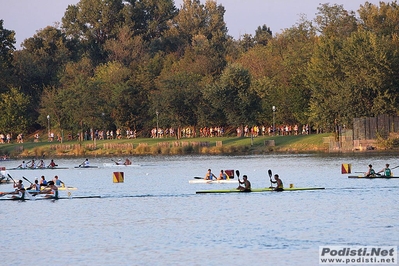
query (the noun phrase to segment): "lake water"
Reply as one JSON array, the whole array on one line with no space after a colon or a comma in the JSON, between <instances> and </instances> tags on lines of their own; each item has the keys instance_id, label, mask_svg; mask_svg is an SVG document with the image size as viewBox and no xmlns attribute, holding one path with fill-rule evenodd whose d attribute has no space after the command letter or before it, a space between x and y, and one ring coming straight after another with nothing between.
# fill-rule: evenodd
<instances>
[{"instance_id":1,"label":"lake water","mask_svg":"<svg viewBox=\"0 0 399 266\"><path fill-rule=\"evenodd\" d=\"M17 170L8 172L17 180L25 176L29 181L44 174L48 180L57 175L69 186L76 186L78 190L71 191L73 196L101 196L101 198L27 201L0 201L0 214L1 230L0 255L3 265L238 265L318 265L318 246L336 245L399 246L399 179L383 180L349 179L341 173L341 163L352 163L352 171L366 171L370 162L378 172L387 162L393 167L399 165L396 155L302 155L271 155L234 157L212 156L142 157L130 158L141 167L103 167L103 163L111 163L110 158L91 158L91 165L99 165L98 169L74 169L83 159L63 159L55 160L58 165L71 168L67 170ZM274 193L195 194L197 190L233 188L236 184L188 184L194 176L204 176L209 167L217 175L221 169L240 169L241 176L246 174L254 187L270 187L268 169L279 174L285 185L293 184L297 187L325 187L325 190ZM125 183L113 183L113 172L124 172ZM8 161L1 164L9 169L18 165L20 161ZM12 185L0 185L0 191L12 191ZM61 190L61 196L66 196L66 192Z\"/></svg>"}]
</instances>

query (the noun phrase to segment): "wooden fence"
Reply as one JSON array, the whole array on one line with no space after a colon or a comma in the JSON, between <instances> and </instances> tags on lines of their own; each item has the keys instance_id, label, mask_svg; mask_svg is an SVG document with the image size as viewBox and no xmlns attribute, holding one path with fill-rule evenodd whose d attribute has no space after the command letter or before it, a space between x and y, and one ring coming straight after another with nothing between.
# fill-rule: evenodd
<instances>
[{"instance_id":1,"label":"wooden fence","mask_svg":"<svg viewBox=\"0 0 399 266\"><path fill-rule=\"evenodd\" d=\"M376 139L378 135L385 138L388 137L390 133L399 132L399 116L380 115L376 117L356 118L353 119L353 140L369 140Z\"/></svg>"}]
</instances>

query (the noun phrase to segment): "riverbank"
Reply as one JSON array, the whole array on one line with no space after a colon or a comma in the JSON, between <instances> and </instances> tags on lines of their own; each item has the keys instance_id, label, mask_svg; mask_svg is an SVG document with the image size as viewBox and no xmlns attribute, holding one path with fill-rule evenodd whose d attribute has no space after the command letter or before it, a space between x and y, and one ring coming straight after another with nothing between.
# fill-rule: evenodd
<instances>
[{"instance_id":1,"label":"riverbank","mask_svg":"<svg viewBox=\"0 0 399 266\"><path fill-rule=\"evenodd\" d=\"M50 142L46 141L42 142L27 141L20 143L0 144L0 155L6 155L11 158L19 158L61 157L102 156L131 155L173 155L196 154L231 155L262 154L273 152L290 152L294 153L307 152L328 152L328 145L323 143L323 139L331 137L331 134L314 134L310 135L284 136L233 137L193 138L183 138L178 140L173 138L147 138L125 139L78 141Z\"/></svg>"}]
</instances>

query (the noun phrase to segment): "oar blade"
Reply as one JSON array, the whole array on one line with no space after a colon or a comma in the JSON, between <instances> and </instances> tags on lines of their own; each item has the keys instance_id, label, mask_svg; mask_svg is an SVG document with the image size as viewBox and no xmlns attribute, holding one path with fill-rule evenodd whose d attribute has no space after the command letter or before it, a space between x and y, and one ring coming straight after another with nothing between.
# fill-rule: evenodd
<instances>
[{"instance_id":1,"label":"oar blade","mask_svg":"<svg viewBox=\"0 0 399 266\"><path fill-rule=\"evenodd\" d=\"M15 183L15 181L10 174L7 174L10 179Z\"/></svg>"},{"instance_id":2,"label":"oar blade","mask_svg":"<svg viewBox=\"0 0 399 266\"><path fill-rule=\"evenodd\" d=\"M270 168L268 171L269 178L270 177L271 179L272 175L272 172Z\"/></svg>"},{"instance_id":3,"label":"oar blade","mask_svg":"<svg viewBox=\"0 0 399 266\"><path fill-rule=\"evenodd\" d=\"M240 177L240 173L239 170L236 170L236 174L238 178Z\"/></svg>"},{"instance_id":4,"label":"oar blade","mask_svg":"<svg viewBox=\"0 0 399 266\"><path fill-rule=\"evenodd\" d=\"M32 182L25 177L23 175L23 179L27 181L31 184L34 184Z\"/></svg>"}]
</instances>

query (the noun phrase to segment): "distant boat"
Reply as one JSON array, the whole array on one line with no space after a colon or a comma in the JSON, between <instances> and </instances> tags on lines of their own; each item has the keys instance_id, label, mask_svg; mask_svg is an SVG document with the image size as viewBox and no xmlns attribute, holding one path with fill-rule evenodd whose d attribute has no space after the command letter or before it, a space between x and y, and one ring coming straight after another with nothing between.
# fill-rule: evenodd
<instances>
[{"instance_id":1,"label":"distant boat","mask_svg":"<svg viewBox=\"0 0 399 266\"><path fill-rule=\"evenodd\" d=\"M124 165L123 163L119 164L113 163L103 163L103 166L106 167L141 167L141 165L140 164L136 164Z\"/></svg>"},{"instance_id":2,"label":"distant boat","mask_svg":"<svg viewBox=\"0 0 399 266\"><path fill-rule=\"evenodd\" d=\"M10 168L7 170L47 170L64 169L70 169L67 167L62 167L54 166L56 167L51 167L35 168L28 168L30 167L24 168L20 167Z\"/></svg>"},{"instance_id":3,"label":"distant boat","mask_svg":"<svg viewBox=\"0 0 399 266\"><path fill-rule=\"evenodd\" d=\"M98 168L98 166L90 166L92 165L86 166L81 165L73 167L76 168Z\"/></svg>"}]
</instances>

